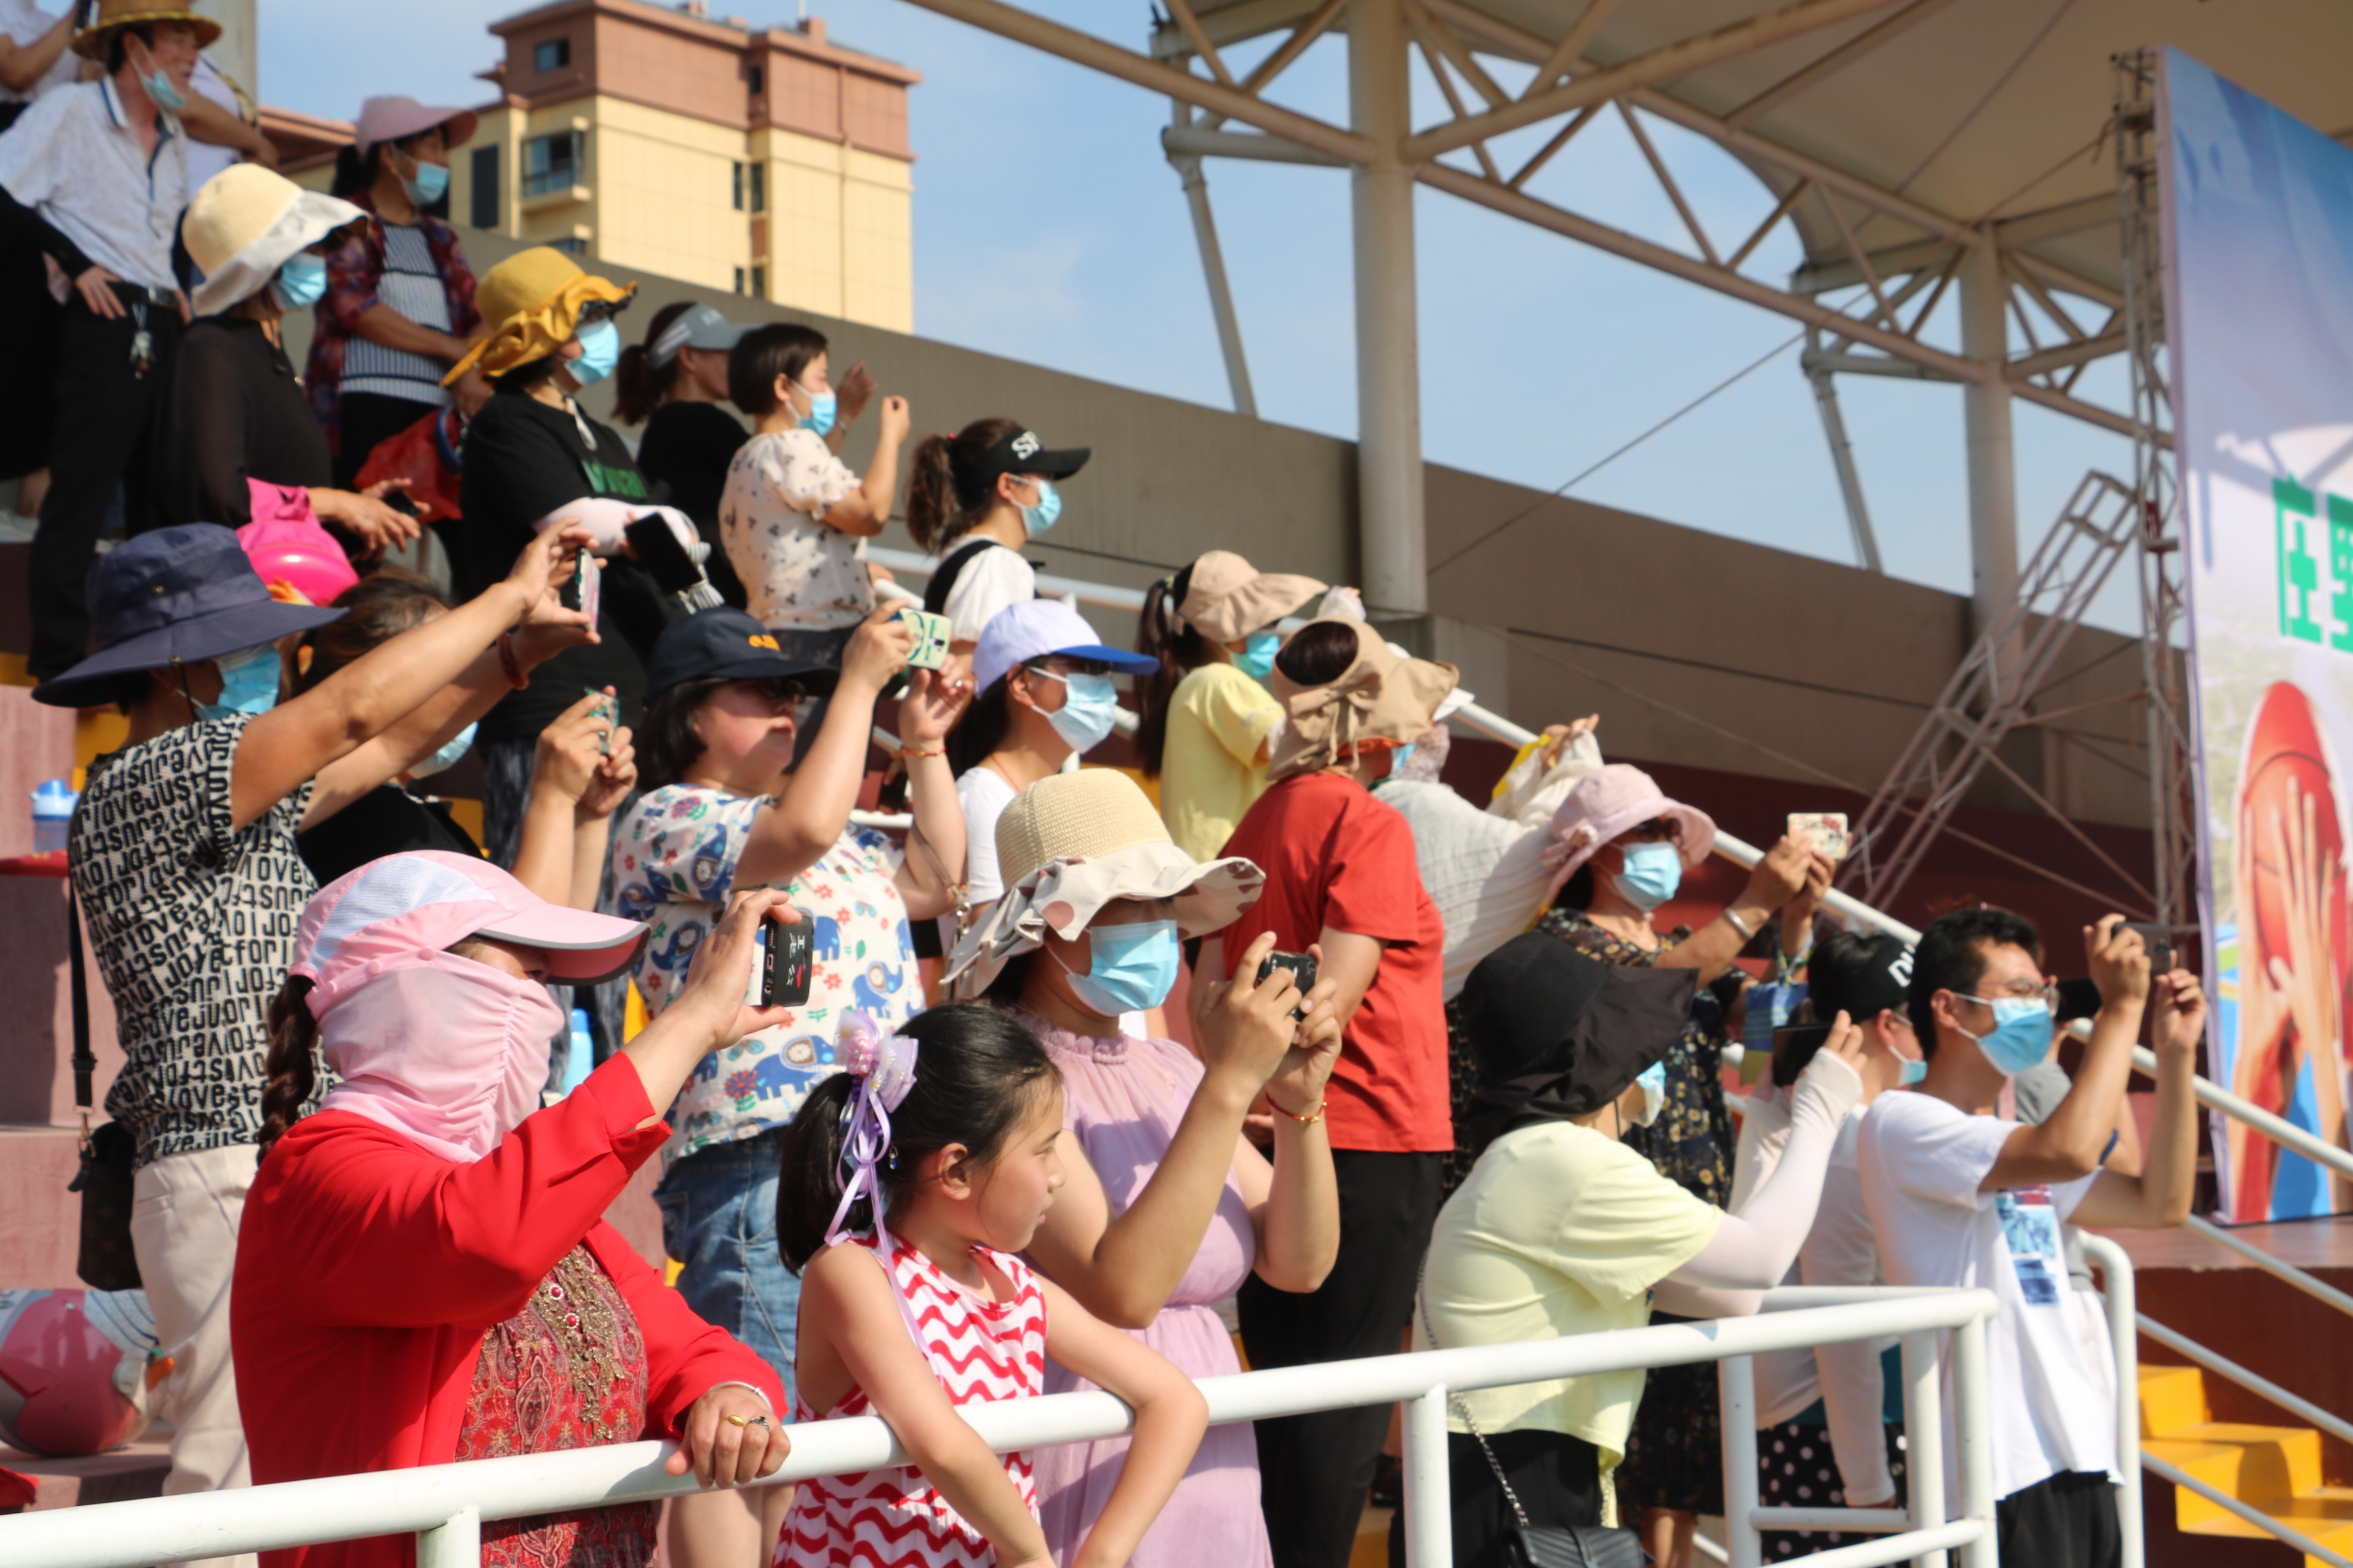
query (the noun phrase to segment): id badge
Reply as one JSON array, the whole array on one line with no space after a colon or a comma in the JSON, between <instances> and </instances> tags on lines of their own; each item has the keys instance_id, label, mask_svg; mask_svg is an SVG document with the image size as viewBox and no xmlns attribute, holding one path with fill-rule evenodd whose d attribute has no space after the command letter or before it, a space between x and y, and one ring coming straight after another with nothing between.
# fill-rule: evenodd
<instances>
[{"instance_id":1,"label":"id badge","mask_svg":"<svg viewBox=\"0 0 2353 1568\"><path fill-rule=\"evenodd\" d=\"M1998 1193L1995 1205L2005 1242L2023 1300L2031 1306L2056 1306L2066 1278L2058 1216L2048 1187L2037 1186Z\"/></svg>"}]
</instances>

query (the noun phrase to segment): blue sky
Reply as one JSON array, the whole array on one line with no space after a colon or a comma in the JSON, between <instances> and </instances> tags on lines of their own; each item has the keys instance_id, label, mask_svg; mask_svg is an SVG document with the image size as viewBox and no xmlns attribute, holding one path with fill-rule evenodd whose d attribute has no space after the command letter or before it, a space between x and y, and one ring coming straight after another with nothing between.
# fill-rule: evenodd
<instances>
[{"instance_id":1,"label":"blue sky","mask_svg":"<svg viewBox=\"0 0 2353 1568\"><path fill-rule=\"evenodd\" d=\"M1222 408L1230 402L1182 192L1156 139L1169 114L1166 100L894 0L818 0L833 42L907 63L926 78L913 92L915 330L922 334ZM1551 489L1793 334L1794 323L1425 189L1417 196L1425 454L1433 460ZM1343 437L1356 426L1346 176L1344 171L1220 162L1208 173L1261 416ZM1851 538L1813 400L1791 350L1575 489L1574 496L1826 559L1852 561ZM347 119L371 91L474 103L485 94L472 76L497 57L486 23L522 5L430 0L372 6L260 0L261 95L275 105ZM1894 575L1966 594L1970 580L1959 391L1934 384L1846 377L1840 388L1886 567ZM1603 117L1532 184L1531 191L1665 244L1687 247L1681 224L1620 124ZM2016 414L2021 554L2029 554L2086 468L2129 473L2129 447L2119 438L2021 402ZM1755 179L1708 143L1652 121L1646 128L1712 231L1744 234L1772 205ZM1325 39L1290 68L1279 97L1335 121L1345 117L1345 43ZM1150 8L1139 0L1025 0L1030 8L1135 48L1145 44ZM712 0L712 12L788 25L797 13L771 0ZM2094 618L2122 629L2137 617L2122 574ZM1784 273L1797 253L1784 228L1759 251L1769 270ZM2122 369L2114 360L2087 378L2085 390L2111 401ZM1444 109L1425 78L1417 78L1423 122Z\"/></svg>"}]
</instances>

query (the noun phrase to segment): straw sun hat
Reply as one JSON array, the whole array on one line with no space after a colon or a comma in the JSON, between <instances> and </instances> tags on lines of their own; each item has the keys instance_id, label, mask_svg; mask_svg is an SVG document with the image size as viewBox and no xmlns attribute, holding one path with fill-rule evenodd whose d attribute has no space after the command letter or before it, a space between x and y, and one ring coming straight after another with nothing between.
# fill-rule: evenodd
<instances>
[{"instance_id":1,"label":"straw sun hat","mask_svg":"<svg viewBox=\"0 0 2353 1568\"><path fill-rule=\"evenodd\" d=\"M618 306L634 295L635 285L618 285L586 273L562 252L549 247L533 247L505 258L480 277L475 295L476 309L490 330L443 377L443 385L452 384L474 368L493 379L554 353L575 335L582 308L593 300Z\"/></svg>"},{"instance_id":2,"label":"straw sun hat","mask_svg":"<svg viewBox=\"0 0 2353 1568\"><path fill-rule=\"evenodd\" d=\"M272 171L253 163L237 163L221 172L198 189L183 219L182 234L190 257L206 276L191 297L195 315L215 315L242 301L264 288L289 258L343 227L363 220L366 215L352 203L305 189Z\"/></svg>"},{"instance_id":3,"label":"straw sun hat","mask_svg":"<svg viewBox=\"0 0 2353 1568\"><path fill-rule=\"evenodd\" d=\"M1008 960L1042 946L1047 930L1067 941L1075 939L1106 904L1116 899L1172 899L1179 931L1189 937L1221 930L1256 901L1264 882L1263 871L1239 857L1198 863L1174 844L1152 803L1131 778L1112 769L1086 769L1048 777L1021 791L998 819L995 838L1007 892L951 953L942 976L960 1000L979 995Z\"/></svg>"},{"instance_id":4,"label":"straw sun hat","mask_svg":"<svg viewBox=\"0 0 2353 1568\"><path fill-rule=\"evenodd\" d=\"M86 58L103 60L109 37L120 28L175 23L194 30L198 48L209 47L224 31L219 21L196 14L186 7L152 0L100 0L92 21L75 34L70 47Z\"/></svg>"}]
</instances>

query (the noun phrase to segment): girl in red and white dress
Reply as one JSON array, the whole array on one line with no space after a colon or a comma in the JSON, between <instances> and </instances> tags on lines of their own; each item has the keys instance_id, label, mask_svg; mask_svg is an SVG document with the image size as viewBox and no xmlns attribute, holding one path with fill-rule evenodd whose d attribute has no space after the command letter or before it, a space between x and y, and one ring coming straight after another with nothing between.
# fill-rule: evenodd
<instances>
[{"instance_id":1,"label":"girl in red and white dress","mask_svg":"<svg viewBox=\"0 0 2353 1568\"><path fill-rule=\"evenodd\" d=\"M1026 1454L995 1455L955 1411L965 1404L1039 1395L1047 1356L1125 1401L1136 1414L1125 1469L1082 1549L1060 1568L1120 1568L1182 1479L1207 1425L1207 1408L1193 1383L1153 1350L1098 1320L1019 1259L1061 1184L1062 1091L1058 1072L1034 1033L995 1009L961 1005L923 1012L887 1037L854 1012L842 1026L848 1069L814 1089L786 1134L779 1206L780 1239L786 1263L803 1275L797 1363L797 1420L879 1414L916 1462L910 1466L802 1481L787 1515L776 1563L808 1568L1051 1568Z\"/></svg>"}]
</instances>

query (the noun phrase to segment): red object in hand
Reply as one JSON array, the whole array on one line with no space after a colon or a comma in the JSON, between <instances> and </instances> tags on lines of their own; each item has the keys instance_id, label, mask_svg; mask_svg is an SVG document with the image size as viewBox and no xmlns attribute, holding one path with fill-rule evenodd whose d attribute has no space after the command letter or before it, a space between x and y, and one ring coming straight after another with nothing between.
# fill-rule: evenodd
<instances>
[{"instance_id":1,"label":"red object in hand","mask_svg":"<svg viewBox=\"0 0 2353 1568\"><path fill-rule=\"evenodd\" d=\"M7 858L0 858L0 876L52 878L62 879L69 875L67 851L53 850Z\"/></svg>"}]
</instances>

